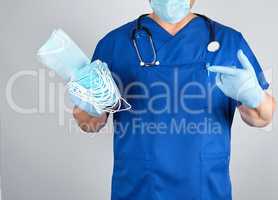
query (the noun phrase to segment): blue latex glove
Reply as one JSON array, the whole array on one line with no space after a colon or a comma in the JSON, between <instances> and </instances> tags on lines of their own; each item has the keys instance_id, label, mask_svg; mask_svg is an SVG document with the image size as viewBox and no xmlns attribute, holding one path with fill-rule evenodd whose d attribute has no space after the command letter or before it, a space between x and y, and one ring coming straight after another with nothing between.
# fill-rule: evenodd
<instances>
[{"instance_id":1,"label":"blue latex glove","mask_svg":"<svg viewBox=\"0 0 278 200\"><path fill-rule=\"evenodd\" d=\"M251 108L257 108L261 103L263 101L264 93L263 89L261 88L257 79L255 71L252 65L242 50L239 50L237 55L240 62L244 69L239 69L235 67L215 66L208 67L208 71L217 73L216 80L216 84L223 93L227 96L236 100L240 102L244 105Z\"/></svg>"}]
</instances>

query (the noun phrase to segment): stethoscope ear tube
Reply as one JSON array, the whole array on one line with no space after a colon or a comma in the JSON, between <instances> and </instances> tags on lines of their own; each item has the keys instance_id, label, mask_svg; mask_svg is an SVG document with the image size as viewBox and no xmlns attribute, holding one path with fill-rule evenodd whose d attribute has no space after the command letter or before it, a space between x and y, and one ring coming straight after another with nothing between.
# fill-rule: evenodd
<instances>
[{"instance_id":1,"label":"stethoscope ear tube","mask_svg":"<svg viewBox=\"0 0 278 200\"><path fill-rule=\"evenodd\" d=\"M159 65L160 63L157 59L157 55L154 43L151 35L148 35L148 36L151 46L153 54L153 59L152 61L148 63L149 62L144 62L141 54L139 50L136 38L136 34L135 32L135 37L132 39L134 47L135 47L136 53L138 57L140 62L140 66L150 67L151 66Z\"/></svg>"},{"instance_id":2,"label":"stethoscope ear tube","mask_svg":"<svg viewBox=\"0 0 278 200\"><path fill-rule=\"evenodd\" d=\"M201 14L195 13L195 15L196 15L203 18L203 20L204 18L208 27L209 33L209 40L210 38L207 48L208 51L214 53L212 52L217 52L220 48L221 46L219 42L219 41L216 40L215 23L212 23L211 19L210 19L206 16Z\"/></svg>"},{"instance_id":3,"label":"stethoscope ear tube","mask_svg":"<svg viewBox=\"0 0 278 200\"><path fill-rule=\"evenodd\" d=\"M140 62L140 66L150 67L151 66L159 65L160 63L157 59L157 53L154 42L153 40L151 31L147 28L141 25L141 19L146 16L147 16L147 14L145 15L140 16L138 20L137 21L137 27L133 30L132 35L132 40L134 47L136 51L136 53ZM150 62L144 62L138 46L136 38L136 34L140 32L141 31L143 31L147 33L149 41L150 42L153 54L153 60Z\"/></svg>"},{"instance_id":4,"label":"stethoscope ear tube","mask_svg":"<svg viewBox=\"0 0 278 200\"><path fill-rule=\"evenodd\" d=\"M136 30L140 30L142 27L142 26L141 22L143 18L149 15L150 14L145 14L141 15L137 20L136 25Z\"/></svg>"}]
</instances>

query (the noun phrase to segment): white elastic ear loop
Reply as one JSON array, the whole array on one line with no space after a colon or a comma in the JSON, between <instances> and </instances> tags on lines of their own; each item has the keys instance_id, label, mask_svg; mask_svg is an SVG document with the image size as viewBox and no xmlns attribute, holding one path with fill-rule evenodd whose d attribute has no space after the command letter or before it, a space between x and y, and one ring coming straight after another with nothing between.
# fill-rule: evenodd
<instances>
[{"instance_id":1,"label":"white elastic ear loop","mask_svg":"<svg viewBox=\"0 0 278 200\"><path fill-rule=\"evenodd\" d=\"M102 79L106 78L106 80L102 83L104 83L103 87L105 90L107 92L102 94L107 94L106 97L105 101L107 101L105 107L113 107L119 102L117 102L120 97L120 95L117 87L109 72L109 71L103 69L104 74L101 74ZM112 96L113 98L110 97Z\"/></svg>"},{"instance_id":2,"label":"white elastic ear loop","mask_svg":"<svg viewBox=\"0 0 278 200\"><path fill-rule=\"evenodd\" d=\"M92 92L95 92L98 97L99 95L98 104L100 108L101 106L103 110L104 109L109 106L110 107L117 103L112 101L114 99L116 94L115 87L112 80L111 79L107 73L102 69L97 68L100 70L96 70L96 72L102 81L98 88L94 88L96 89ZM112 95L112 99L111 97ZM117 96L116 98L118 98Z\"/></svg>"},{"instance_id":3,"label":"white elastic ear loop","mask_svg":"<svg viewBox=\"0 0 278 200\"><path fill-rule=\"evenodd\" d=\"M105 87L108 91L108 94L111 94L109 95L107 95L108 101L111 100L111 96L114 96L112 97L119 100L115 101L112 105L109 103L111 105L107 106L107 100L106 102L102 104L106 104L106 105L103 109L105 112L112 113L112 114L118 112L125 111L131 109L131 105L123 98L121 97L117 87L114 81L111 77L111 74L108 74L108 72L104 70L102 72L106 73L104 74L100 74L99 72L99 75L103 78L105 77L107 82L104 85L104 89ZM125 108L121 109L122 105L122 101L127 105L129 105ZM117 108L114 107L117 106Z\"/></svg>"},{"instance_id":4,"label":"white elastic ear loop","mask_svg":"<svg viewBox=\"0 0 278 200\"><path fill-rule=\"evenodd\" d=\"M114 113L126 111L131 109L133 107L122 97L120 97L118 104L117 109L106 109L105 111L110 113L112 114ZM122 100L127 106L128 107L121 109L122 105Z\"/></svg>"},{"instance_id":5,"label":"white elastic ear loop","mask_svg":"<svg viewBox=\"0 0 278 200\"><path fill-rule=\"evenodd\" d=\"M82 86L80 87L85 89L84 94L88 94L88 97L82 97L81 100L83 100L91 104L95 108L97 112L102 113L104 112L113 113L129 110L131 106L126 100L122 98L118 89L111 75L110 71L107 69L100 66L97 66L94 70L94 71L100 79L98 79L94 81L98 81L98 85L94 88L88 90ZM122 105L122 101L127 105L129 105L125 108L121 109ZM88 77L89 75L81 78L79 81L83 79ZM78 96L81 97L81 95Z\"/></svg>"},{"instance_id":6,"label":"white elastic ear loop","mask_svg":"<svg viewBox=\"0 0 278 200\"><path fill-rule=\"evenodd\" d=\"M71 81L67 83L66 86L72 95L76 96L81 100L84 102L91 104L99 114L103 113L102 112L102 109L101 111L96 103L96 101L97 101L94 96L89 93L91 93L90 90L87 89L82 86L76 82L75 81ZM74 92L77 91L78 89L78 92Z\"/></svg>"}]
</instances>

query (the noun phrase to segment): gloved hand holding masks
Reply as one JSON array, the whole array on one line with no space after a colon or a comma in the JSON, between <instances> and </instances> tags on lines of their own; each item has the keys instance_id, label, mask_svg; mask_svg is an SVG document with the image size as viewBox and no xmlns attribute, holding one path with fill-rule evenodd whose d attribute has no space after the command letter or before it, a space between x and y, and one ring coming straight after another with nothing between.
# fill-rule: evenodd
<instances>
[{"instance_id":1,"label":"gloved hand holding masks","mask_svg":"<svg viewBox=\"0 0 278 200\"><path fill-rule=\"evenodd\" d=\"M208 71L217 73L216 79L216 83L220 90L227 96L236 100L240 102L244 105L250 108L257 108L262 102L265 94L258 81L256 75L255 71L252 65L242 50L239 50L237 55L240 62L244 69L239 69L234 67L214 66L208 67Z\"/></svg>"},{"instance_id":2,"label":"gloved hand holding masks","mask_svg":"<svg viewBox=\"0 0 278 200\"><path fill-rule=\"evenodd\" d=\"M114 81L106 63L101 62L100 60L96 60L96 61L77 70L71 78L71 81L67 84L71 98L74 104L94 116L100 116L103 112L113 113L130 109L130 105L122 98L118 89ZM121 109L122 105L121 106L122 100L127 106L128 104L127 108Z\"/></svg>"},{"instance_id":3,"label":"gloved hand holding masks","mask_svg":"<svg viewBox=\"0 0 278 200\"><path fill-rule=\"evenodd\" d=\"M77 45L72 41L68 35L61 30L54 31L50 38L38 52L38 56L43 64L52 69L66 81L68 89L72 102L77 106L88 113L93 116L99 116L105 112L113 113L116 112L130 109L130 105L122 98L109 70L107 64L97 60L92 63ZM121 102L123 101L129 106L126 108L121 110Z\"/></svg>"}]
</instances>

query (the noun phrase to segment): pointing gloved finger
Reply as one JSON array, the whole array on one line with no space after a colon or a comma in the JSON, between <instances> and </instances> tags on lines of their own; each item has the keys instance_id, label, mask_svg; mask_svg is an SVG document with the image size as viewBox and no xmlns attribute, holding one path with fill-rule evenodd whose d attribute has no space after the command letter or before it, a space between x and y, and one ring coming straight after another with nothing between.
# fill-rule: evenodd
<instances>
[{"instance_id":1,"label":"pointing gloved finger","mask_svg":"<svg viewBox=\"0 0 278 200\"><path fill-rule=\"evenodd\" d=\"M212 67L208 67L208 71L218 73L229 75L233 75L237 74L238 70L238 69L232 67L216 66L210 66Z\"/></svg>"},{"instance_id":2,"label":"pointing gloved finger","mask_svg":"<svg viewBox=\"0 0 278 200\"><path fill-rule=\"evenodd\" d=\"M251 63L247 57L243 52L241 49L240 49L237 54L239 60L243 68L254 73L255 73L254 69Z\"/></svg>"}]
</instances>

